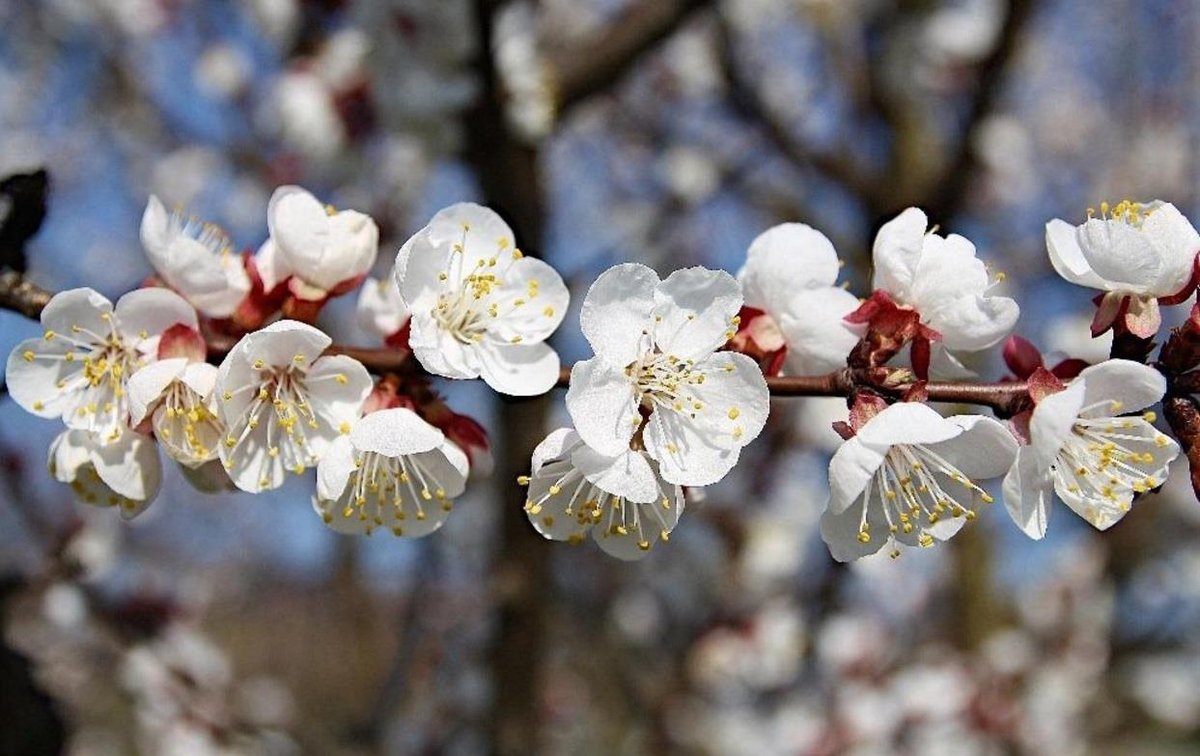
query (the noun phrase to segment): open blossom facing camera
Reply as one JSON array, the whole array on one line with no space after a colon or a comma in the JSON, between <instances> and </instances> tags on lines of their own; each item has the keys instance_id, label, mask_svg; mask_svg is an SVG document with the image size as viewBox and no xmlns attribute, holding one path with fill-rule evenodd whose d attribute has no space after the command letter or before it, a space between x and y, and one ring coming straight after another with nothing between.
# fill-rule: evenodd
<instances>
[{"instance_id":1,"label":"open blossom facing camera","mask_svg":"<svg viewBox=\"0 0 1200 756\"><path fill-rule=\"evenodd\" d=\"M225 318L231 316L250 290L251 284L241 256L233 251L229 239L220 228L185 215L179 210L168 213L159 199L151 195L141 221L140 237L149 261L163 281L182 296L201 313L211 318Z\"/></svg>"},{"instance_id":2,"label":"open blossom facing camera","mask_svg":"<svg viewBox=\"0 0 1200 756\"><path fill-rule=\"evenodd\" d=\"M163 333L177 324L186 332L194 332L198 323L193 307L172 291L156 288L135 290L121 297L114 308L110 301L90 288L78 288L56 294L41 313L44 336L20 342L7 359L6 379L12 396L25 410L44 418L62 417L68 427L97 433L100 444L118 438L130 422L129 405L126 386L131 374L157 358Z\"/></svg>"},{"instance_id":3,"label":"open blossom facing camera","mask_svg":"<svg viewBox=\"0 0 1200 756\"><path fill-rule=\"evenodd\" d=\"M1158 331L1161 324L1160 304L1176 304L1185 300L1196 288L1196 260L1200 247L1200 236L1189 221L1171 204L1155 200L1144 204L1125 200L1114 206L1102 202L1098 218L1089 210L1087 221L1076 227L1058 218L1046 224L1046 241L1051 262L1058 273L1073 284L1102 290L1092 328L1093 335L1097 335L1118 324L1137 336L1148 338Z\"/></svg>"},{"instance_id":4,"label":"open blossom facing camera","mask_svg":"<svg viewBox=\"0 0 1200 756\"><path fill-rule=\"evenodd\" d=\"M983 262L977 258L975 246L962 236L952 234L944 237L928 229L926 214L917 208L909 208L880 228L873 246L874 277L873 285L877 293L882 291L896 304L919 312L921 325L934 332L927 337L937 341L946 350L972 352L994 346L1011 332L1018 318L1019 308L1011 298L987 294L993 285L1003 277L991 278ZM933 370L962 371L953 356L937 348L932 359Z\"/></svg>"},{"instance_id":5,"label":"open blossom facing camera","mask_svg":"<svg viewBox=\"0 0 1200 756\"><path fill-rule=\"evenodd\" d=\"M370 413L356 423L350 433L336 438L320 461L314 507L327 525L338 532L369 535L377 528L385 528L396 536L417 537L428 535L442 526L453 506L452 499L463 492L468 472L467 456L437 429L406 408L392 408Z\"/></svg>"},{"instance_id":6,"label":"open blossom facing camera","mask_svg":"<svg viewBox=\"0 0 1200 756\"><path fill-rule=\"evenodd\" d=\"M252 493L281 486L288 470L299 474L316 463L337 436L349 433L373 384L362 364L344 355L320 356L332 340L316 328L295 321L283 320L242 338L228 354L219 369L216 388L218 413L226 428L226 436L219 445L219 455L236 486Z\"/></svg>"},{"instance_id":7,"label":"open blossom facing camera","mask_svg":"<svg viewBox=\"0 0 1200 756\"><path fill-rule=\"evenodd\" d=\"M528 485L526 512L535 529L547 539L579 544L590 531L596 543L608 554L624 560L640 559L659 539L666 541L679 520L685 501L682 488L663 479L657 470L657 465L642 451L625 450L617 455L604 455L586 445L574 430L563 428L551 433L533 452L531 475L519 481Z\"/></svg>"},{"instance_id":8,"label":"open blossom facing camera","mask_svg":"<svg viewBox=\"0 0 1200 756\"><path fill-rule=\"evenodd\" d=\"M582 306L581 327L597 356L573 366L566 402L580 438L598 453L610 456L624 455L637 435L665 480L682 485L708 485L721 479L736 463L742 448L760 434L768 413L769 397L766 383L756 362L742 354L716 351L734 335L742 297L738 284L729 274L697 267L674 272L663 282L651 268L638 264L621 264L603 273L591 287Z\"/></svg>"},{"instance_id":9,"label":"open blossom facing camera","mask_svg":"<svg viewBox=\"0 0 1200 756\"><path fill-rule=\"evenodd\" d=\"M990 503L993 499L976 482L1005 474L1016 455L1017 444L1011 433L996 420L974 414L944 418L924 403L899 403L886 407L864 421L834 455L829 466L831 497L821 521L821 534L835 559L845 562L871 554L888 544L894 557L899 554L896 543L927 547L956 535L966 521L974 518L978 502Z\"/></svg>"},{"instance_id":10,"label":"open blossom facing camera","mask_svg":"<svg viewBox=\"0 0 1200 756\"><path fill-rule=\"evenodd\" d=\"M1020 448L1018 458L1004 481L1005 504L1014 521L1029 536L1038 540L1046 534L1052 495L1056 493L1074 512L1099 530L1111 527L1129 511L1133 497L1164 484L1169 466L1180 452L1178 443L1153 428L1154 412L1132 417L1121 414L1140 411L1161 400L1166 390L1165 378L1155 369L1129 360L1113 360L1085 369L1061 390L1040 397L1028 421L1028 444Z\"/></svg>"},{"instance_id":11,"label":"open blossom facing camera","mask_svg":"<svg viewBox=\"0 0 1200 756\"><path fill-rule=\"evenodd\" d=\"M218 369L209 363L192 361L185 357L158 360L136 372L129 381L128 390L131 408L131 424L136 427L149 417L156 438L170 457L189 468L196 468L217 458L224 427L217 414L214 392Z\"/></svg>"},{"instance_id":12,"label":"open blossom facing camera","mask_svg":"<svg viewBox=\"0 0 1200 756\"><path fill-rule=\"evenodd\" d=\"M378 227L369 216L352 210L338 211L321 203L309 192L297 186L283 186L275 190L268 205L269 240L261 247L255 259L265 290L270 291L285 280L292 295L300 300L321 301L330 296L343 293L358 285L375 262L378 249Z\"/></svg>"},{"instance_id":13,"label":"open blossom facing camera","mask_svg":"<svg viewBox=\"0 0 1200 756\"><path fill-rule=\"evenodd\" d=\"M563 320L570 296L558 273L543 261L526 257L514 246L513 232L494 211L478 205L462 203L443 210L401 248L394 267L398 291L411 312L410 348L423 367L436 375L464 379L481 377L497 392L513 395L537 395L547 392L558 380L559 355L544 342Z\"/></svg>"},{"instance_id":14,"label":"open blossom facing camera","mask_svg":"<svg viewBox=\"0 0 1200 756\"><path fill-rule=\"evenodd\" d=\"M737 276L743 288L746 307L763 312L748 318L744 309L741 329L760 351L782 354L783 372L789 375L818 375L844 367L848 353L852 350L861 334L861 329L845 322L844 318L860 306L857 297L835 284L841 265L833 246L822 233L804 224L789 223L776 226L759 235L750 245L746 263Z\"/></svg>"},{"instance_id":15,"label":"open blossom facing camera","mask_svg":"<svg viewBox=\"0 0 1200 756\"><path fill-rule=\"evenodd\" d=\"M147 437L125 428L109 443L98 443L96 434L81 430L65 430L52 442L49 453L48 466L51 476L69 485L79 501L93 506L118 508L123 518L130 519L145 510L157 495L161 482L161 465L153 441Z\"/></svg>"}]
</instances>

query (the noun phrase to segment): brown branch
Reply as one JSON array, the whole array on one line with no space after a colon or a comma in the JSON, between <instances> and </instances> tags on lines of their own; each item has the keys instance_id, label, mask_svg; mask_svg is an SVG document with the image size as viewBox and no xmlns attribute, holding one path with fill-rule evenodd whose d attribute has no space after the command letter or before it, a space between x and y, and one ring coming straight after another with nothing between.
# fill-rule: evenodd
<instances>
[{"instance_id":1,"label":"brown branch","mask_svg":"<svg viewBox=\"0 0 1200 756\"><path fill-rule=\"evenodd\" d=\"M847 397L857 388L868 388L897 397L905 387L887 386L888 373L873 378L847 369L819 376L802 376L770 377L766 379L771 395L778 397ZM989 407L1002 414L1010 415L1019 410L1026 396L1028 386L1023 382L997 383L964 383L932 382L925 385L929 400L936 402L970 404ZM35 320L52 294L22 279L18 274L0 274L0 309L11 309ZM351 356L375 374L398 373L413 367L408 351L386 348L370 348L333 345L325 353ZM209 333L207 340L209 361L218 362L237 342L231 337ZM558 388L568 387L570 379L570 367L564 367L560 372Z\"/></svg>"},{"instance_id":2,"label":"brown branch","mask_svg":"<svg viewBox=\"0 0 1200 756\"><path fill-rule=\"evenodd\" d=\"M830 154L811 151L799 141L787 124L783 122L766 101L756 83L739 63L733 29L725 18L719 14L717 26L718 58L731 105L737 113L760 128L763 136L780 155L800 169L814 169L841 184L852 194L869 202L874 195L876 182L854 163L849 150L844 150L845 160Z\"/></svg>"},{"instance_id":3,"label":"brown branch","mask_svg":"<svg viewBox=\"0 0 1200 756\"><path fill-rule=\"evenodd\" d=\"M642 0L627 12L624 18L595 39L548 52L551 72L556 82L558 111L563 113L590 97L607 89L635 66L641 57L675 32L694 12L712 4L712 0Z\"/></svg>"}]
</instances>

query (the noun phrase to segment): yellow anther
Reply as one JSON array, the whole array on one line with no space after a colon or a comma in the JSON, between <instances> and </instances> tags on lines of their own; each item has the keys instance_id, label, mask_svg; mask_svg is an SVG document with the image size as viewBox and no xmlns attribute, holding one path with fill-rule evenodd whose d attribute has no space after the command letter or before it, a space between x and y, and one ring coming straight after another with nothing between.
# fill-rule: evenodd
<instances>
[{"instance_id":1,"label":"yellow anther","mask_svg":"<svg viewBox=\"0 0 1200 756\"><path fill-rule=\"evenodd\" d=\"M729 410L727 414L730 420L736 420L740 415L740 410L735 407Z\"/></svg>"}]
</instances>

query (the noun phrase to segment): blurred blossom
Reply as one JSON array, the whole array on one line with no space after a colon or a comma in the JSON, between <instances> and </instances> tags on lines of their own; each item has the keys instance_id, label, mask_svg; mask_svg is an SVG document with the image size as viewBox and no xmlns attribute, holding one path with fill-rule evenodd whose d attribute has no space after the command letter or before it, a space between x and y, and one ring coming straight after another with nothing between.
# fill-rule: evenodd
<instances>
[{"instance_id":1,"label":"blurred blossom","mask_svg":"<svg viewBox=\"0 0 1200 756\"><path fill-rule=\"evenodd\" d=\"M313 72L297 70L281 76L276 85L273 102L273 126L288 145L308 158L318 162L332 159L341 149L346 136L343 125L335 109L332 94L322 79Z\"/></svg>"},{"instance_id":2,"label":"blurred blossom","mask_svg":"<svg viewBox=\"0 0 1200 756\"><path fill-rule=\"evenodd\" d=\"M1111 349L1113 335L1111 331L1106 332L1097 337L1092 337L1089 330L1092 319L1088 314L1068 314L1051 319L1045 327L1045 343L1047 355L1078 358L1094 364L1108 359ZM1049 357L1048 361L1051 365L1056 361L1055 357Z\"/></svg>"},{"instance_id":3,"label":"blurred blossom","mask_svg":"<svg viewBox=\"0 0 1200 756\"><path fill-rule=\"evenodd\" d=\"M660 159L659 166L663 181L674 194L686 203L693 205L702 202L710 196L719 188L720 174L717 164L702 150L685 146L670 148Z\"/></svg>"},{"instance_id":4,"label":"blurred blossom","mask_svg":"<svg viewBox=\"0 0 1200 756\"><path fill-rule=\"evenodd\" d=\"M932 14L926 23L922 34L927 53L935 63L968 63L982 59L994 47L1009 0L958 0Z\"/></svg>"},{"instance_id":5,"label":"blurred blossom","mask_svg":"<svg viewBox=\"0 0 1200 756\"><path fill-rule=\"evenodd\" d=\"M250 80L252 63L242 49L234 45L225 43L216 43L207 48L199 58L195 74L197 83L202 90L211 95L223 99L231 99L241 94L247 86Z\"/></svg>"},{"instance_id":6,"label":"blurred blossom","mask_svg":"<svg viewBox=\"0 0 1200 756\"><path fill-rule=\"evenodd\" d=\"M555 115L554 93L549 69L539 50L534 6L528 2L514 2L502 8L495 23L493 46L499 73L508 96L506 104L508 118L522 136L532 140L543 138L550 132Z\"/></svg>"},{"instance_id":7,"label":"blurred blossom","mask_svg":"<svg viewBox=\"0 0 1200 756\"><path fill-rule=\"evenodd\" d=\"M264 35L282 50L288 47L300 24L301 10L298 0L242 0L257 20Z\"/></svg>"}]
</instances>

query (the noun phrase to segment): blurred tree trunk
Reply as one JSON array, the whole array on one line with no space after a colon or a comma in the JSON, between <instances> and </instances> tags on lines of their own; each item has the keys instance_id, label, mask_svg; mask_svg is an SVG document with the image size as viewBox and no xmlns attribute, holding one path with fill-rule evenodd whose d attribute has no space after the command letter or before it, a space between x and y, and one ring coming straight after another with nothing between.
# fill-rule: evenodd
<instances>
[{"instance_id":1,"label":"blurred tree trunk","mask_svg":"<svg viewBox=\"0 0 1200 756\"><path fill-rule=\"evenodd\" d=\"M497 529L496 560L491 576L499 620L489 659L493 696L488 732L492 750L499 754L529 754L538 752L539 678L549 586L549 550L529 525L523 509L526 494L516 483L516 477L528 471L531 451L541 439L548 413L549 396L530 400L505 400L499 410L498 431L492 439L501 504ZM503 97L492 57L491 42L495 2L475 0L478 55L476 70L481 88L477 103L466 113L466 156L475 171L484 202L502 215L514 230L517 242L526 254L539 254L544 224L544 209L537 147L524 143L511 132L505 120Z\"/></svg>"}]
</instances>

